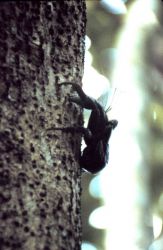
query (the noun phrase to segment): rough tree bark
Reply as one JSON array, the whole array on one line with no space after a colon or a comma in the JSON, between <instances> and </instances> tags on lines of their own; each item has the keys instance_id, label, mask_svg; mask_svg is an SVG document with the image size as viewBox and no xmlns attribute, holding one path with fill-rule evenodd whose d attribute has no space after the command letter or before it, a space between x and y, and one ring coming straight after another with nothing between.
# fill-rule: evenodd
<instances>
[{"instance_id":1,"label":"rough tree bark","mask_svg":"<svg viewBox=\"0 0 163 250\"><path fill-rule=\"evenodd\" d=\"M80 139L78 135L67 134L60 131L47 131L47 129L56 126L65 126L82 123L81 109L67 100L72 87L59 86L59 83L66 80L80 82L83 74L84 48L85 25L86 21L85 14L85 4L84 0L61 1L39 1L1 2L0 7L0 111L1 118L0 125L0 245L2 250L12 249L17 250L59 250L80 249L81 235L80 200L81 188L80 179L81 173L78 161L78 156L80 149Z\"/></svg>"}]
</instances>

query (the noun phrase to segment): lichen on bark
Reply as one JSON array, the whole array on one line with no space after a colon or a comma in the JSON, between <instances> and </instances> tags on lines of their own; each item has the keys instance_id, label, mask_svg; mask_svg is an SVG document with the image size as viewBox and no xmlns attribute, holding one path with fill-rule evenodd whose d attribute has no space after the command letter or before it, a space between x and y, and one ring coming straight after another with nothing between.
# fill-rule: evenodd
<instances>
[{"instance_id":1,"label":"lichen on bark","mask_svg":"<svg viewBox=\"0 0 163 250\"><path fill-rule=\"evenodd\" d=\"M65 80L81 82L83 71L85 25L86 21L84 0L74 1L65 1L34 1L4 2L0 4L0 113L1 119L0 128L0 245L2 250L15 249L25 250L29 249L48 250L80 249L81 237L81 229L80 206L81 185L80 180L81 172L78 162L78 156L80 152L80 136L53 131L47 131L47 129L55 126L82 125L82 110L78 107L69 103L68 98L71 88L60 87L59 83Z\"/></svg>"}]
</instances>

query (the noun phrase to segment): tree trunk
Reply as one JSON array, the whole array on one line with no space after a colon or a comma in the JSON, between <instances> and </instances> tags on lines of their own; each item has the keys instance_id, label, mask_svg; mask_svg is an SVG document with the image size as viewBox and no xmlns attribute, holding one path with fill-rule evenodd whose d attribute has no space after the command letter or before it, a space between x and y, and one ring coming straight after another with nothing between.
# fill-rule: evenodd
<instances>
[{"instance_id":1,"label":"tree trunk","mask_svg":"<svg viewBox=\"0 0 163 250\"><path fill-rule=\"evenodd\" d=\"M1 70L0 79L0 113L1 117L0 130L0 249L5 250L13 249L18 250L52 250L75 250L80 249L81 237L81 228L80 205L81 185L80 180L81 172L78 160L80 149L80 136L47 129L56 126L82 125L81 110L78 106L69 103L68 97L71 87L59 86L62 81L74 81L80 84L83 72L84 45L85 27L86 20L85 15L85 5L84 0L58 1L36 1L4 2L0 4L0 66Z\"/></svg>"}]
</instances>

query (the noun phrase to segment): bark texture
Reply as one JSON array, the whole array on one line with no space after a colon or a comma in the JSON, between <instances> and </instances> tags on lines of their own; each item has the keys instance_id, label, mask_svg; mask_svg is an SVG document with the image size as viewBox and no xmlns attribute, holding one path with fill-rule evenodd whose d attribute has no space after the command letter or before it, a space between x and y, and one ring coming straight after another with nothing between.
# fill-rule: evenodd
<instances>
[{"instance_id":1,"label":"bark texture","mask_svg":"<svg viewBox=\"0 0 163 250\"><path fill-rule=\"evenodd\" d=\"M67 100L72 87L59 86L60 82L73 80L80 84L83 72L84 45L85 25L86 21L84 0L63 1L34 1L4 2L0 4L0 114L1 118L0 125L0 249L5 250L11 249L18 250L59 250L80 249L81 235L80 201L81 187L80 179L81 173L78 163L78 157L80 150L80 139L78 135L67 134L60 131L47 131L47 129L56 126L82 125L81 109Z\"/></svg>"}]
</instances>

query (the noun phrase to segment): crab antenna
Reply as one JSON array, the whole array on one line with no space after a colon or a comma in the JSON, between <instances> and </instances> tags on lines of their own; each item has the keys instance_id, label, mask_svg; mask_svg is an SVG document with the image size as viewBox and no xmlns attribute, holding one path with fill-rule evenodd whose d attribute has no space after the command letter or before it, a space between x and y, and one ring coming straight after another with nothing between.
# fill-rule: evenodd
<instances>
[{"instance_id":1,"label":"crab antenna","mask_svg":"<svg viewBox=\"0 0 163 250\"><path fill-rule=\"evenodd\" d=\"M115 88L114 93L113 93L111 101L109 106L106 111L106 113L112 109L112 104L114 100L115 94L117 90L117 88Z\"/></svg>"}]
</instances>

